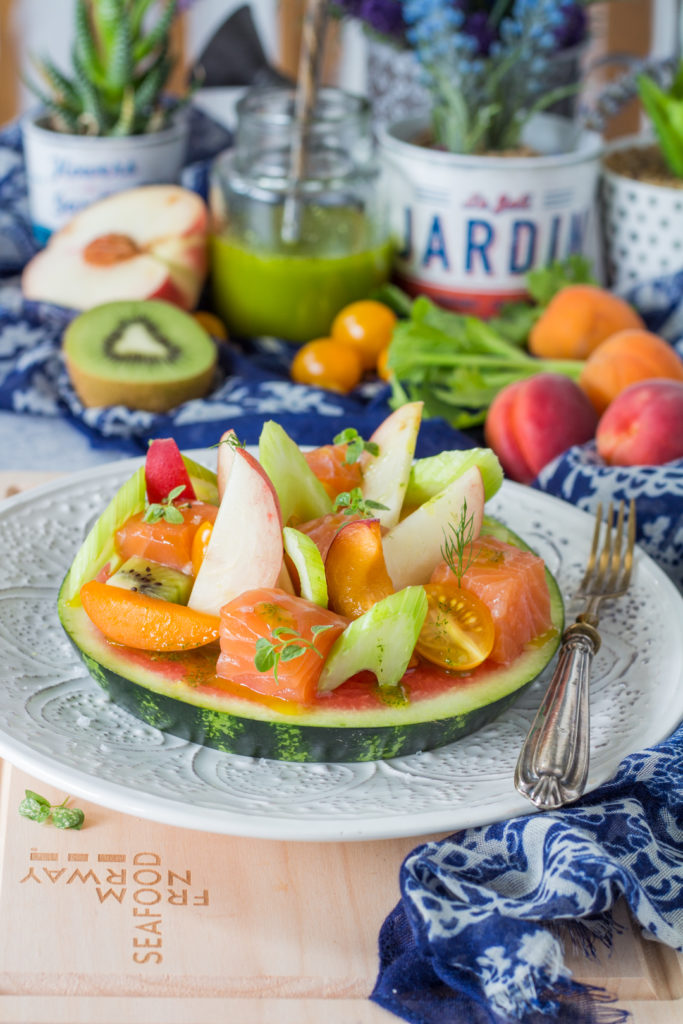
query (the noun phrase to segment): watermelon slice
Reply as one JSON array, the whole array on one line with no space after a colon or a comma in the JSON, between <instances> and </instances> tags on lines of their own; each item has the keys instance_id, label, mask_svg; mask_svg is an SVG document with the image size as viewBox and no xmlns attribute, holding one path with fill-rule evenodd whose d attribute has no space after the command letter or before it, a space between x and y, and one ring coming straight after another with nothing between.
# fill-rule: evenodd
<instances>
[{"instance_id":1,"label":"watermelon slice","mask_svg":"<svg viewBox=\"0 0 683 1024\"><path fill-rule=\"evenodd\" d=\"M529 644L508 664L485 663L469 673L458 675L425 663L407 668L399 688L381 688L369 672L360 672L305 706L272 696L265 697L216 674L218 643L178 653L133 649L108 641L89 619L79 599L80 587L112 559L114 533L144 504L144 487L141 470L120 489L91 531L63 583L57 603L61 622L92 676L116 702L150 725L221 751L288 761L338 762L369 761L429 750L466 736L498 716L546 666L558 646L563 625L563 604L556 582L546 570L553 628ZM193 483L206 492L216 485L208 472L185 459ZM525 548L523 542L503 526L489 521L485 527L507 542Z\"/></svg>"}]
</instances>

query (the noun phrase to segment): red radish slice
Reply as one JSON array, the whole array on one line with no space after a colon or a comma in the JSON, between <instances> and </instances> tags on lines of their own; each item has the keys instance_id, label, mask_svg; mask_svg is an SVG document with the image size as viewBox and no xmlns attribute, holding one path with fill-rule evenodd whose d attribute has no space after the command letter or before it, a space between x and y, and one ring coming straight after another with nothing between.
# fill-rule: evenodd
<instances>
[{"instance_id":1,"label":"red radish slice","mask_svg":"<svg viewBox=\"0 0 683 1024\"><path fill-rule=\"evenodd\" d=\"M187 500L194 500L196 495L179 449L173 437L152 440L147 453L145 464L145 475L147 498L150 503L162 503L170 492L183 484L186 489L177 497Z\"/></svg>"}]
</instances>

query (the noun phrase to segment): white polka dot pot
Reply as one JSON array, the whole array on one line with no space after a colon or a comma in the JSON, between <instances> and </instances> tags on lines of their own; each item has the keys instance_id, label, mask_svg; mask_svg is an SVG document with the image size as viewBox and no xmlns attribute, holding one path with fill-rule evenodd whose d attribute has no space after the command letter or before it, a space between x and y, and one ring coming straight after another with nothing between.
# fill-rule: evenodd
<instances>
[{"instance_id":1,"label":"white polka dot pot","mask_svg":"<svg viewBox=\"0 0 683 1024\"><path fill-rule=\"evenodd\" d=\"M607 168L603 168L601 187L601 200L605 267L609 285L617 288L628 287L645 280L674 273L683 268L683 189L641 182L615 173Z\"/></svg>"}]
</instances>

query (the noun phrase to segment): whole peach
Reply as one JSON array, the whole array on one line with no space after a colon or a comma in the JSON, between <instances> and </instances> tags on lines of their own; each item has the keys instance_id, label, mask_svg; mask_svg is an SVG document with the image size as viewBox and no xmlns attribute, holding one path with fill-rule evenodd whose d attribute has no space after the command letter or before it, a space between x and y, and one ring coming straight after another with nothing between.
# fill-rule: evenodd
<instances>
[{"instance_id":1,"label":"whole peach","mask_svg":"<svg viewBox=\"0 0 683 1024\"><path fill-rule=\"evenodd\" d=\"M596 444L599 455L610 465L658 465L683 457L683 381L655 378L633 384L621 392L610 404L599 421L596 433Z\"/></svg>"},{"instance_id":2,"label":"whole peach","mask_svg":"<svg viewBox=\"0 0 683 1024\"><path fill-rule=\"evenodd\" d=\"M521 483L530 483L545 465L572 445L584 443L594 436L598 418L590 401L575 381L560 374L540 373L522 381L517 381L501 390L490 406L485 425L485 440L498 456L508 477Z\"/></svg>"}]
</instances>

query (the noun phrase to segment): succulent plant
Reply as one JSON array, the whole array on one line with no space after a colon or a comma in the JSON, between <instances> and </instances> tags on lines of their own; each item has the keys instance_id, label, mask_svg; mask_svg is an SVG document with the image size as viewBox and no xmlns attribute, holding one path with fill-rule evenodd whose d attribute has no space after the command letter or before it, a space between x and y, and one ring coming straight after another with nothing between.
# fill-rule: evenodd
<instances>
[{"instance_id":1,"label":"succulent plant","mask_svg":"<svg viewBox=\"0 0 683 1024\"><path fill-rule=\"evenodd\" d=\"M34 64L49 92L29 80L27 84L43 103L46 111L44 125L61 133L101 136L128 136L157 131L167 126L173 113L184 100L163 96L174 65L170 52L170 31L179 0L76 0L71 77L65 75L49 58L34 58Z\"/></svg>"}]
</instances>

